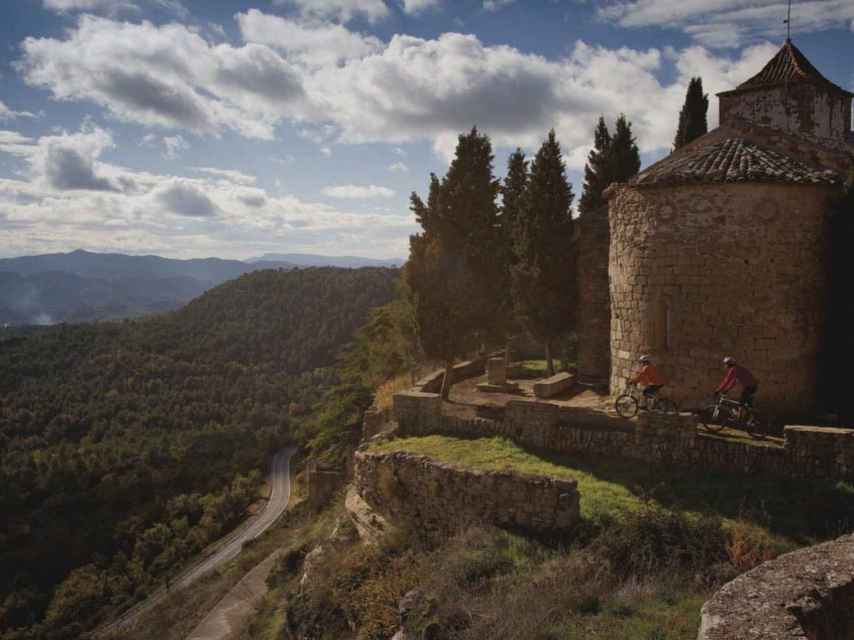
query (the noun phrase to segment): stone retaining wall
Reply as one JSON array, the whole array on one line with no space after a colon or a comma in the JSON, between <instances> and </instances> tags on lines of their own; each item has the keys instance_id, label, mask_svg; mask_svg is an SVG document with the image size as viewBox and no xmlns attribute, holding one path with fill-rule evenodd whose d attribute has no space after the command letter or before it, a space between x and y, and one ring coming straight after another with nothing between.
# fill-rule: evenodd
<instances>
[{"instance_id":1,"label":"stone retaining wall","mask_svg":"<svg viewBox=\"0 0 854 640\"><path fill-rule=\"evenodd\" d=\"M381 453L363 449L355 453L354 485L360 496L376 510L394 520L402 518L417 524L420 531L430 534L445 534L472 522L487 522L506 528L538 534L552 534L570 531L579 520L579 498L575 481L546 477L524 475L506 471L486 472L456 467L425 456L402 452Z\"/></svg>"},{"instance_id":2,"label":"stone retaining wall","mask_svg":"<svg viewBox=\"0 0 854 640\"><path fill-rule=\"evenodd\" d=\"M679 465L737 473L751 474L758 473L789 477L854 479L854 430L816 427L790 426L785 427L786 440L783 447L766 443L733 441L697 432L694 416L645 414L634 420L628 420L590 409L563 406L530 400L514 400L507 403L502 419L467 419L443 414L439 396L415 392L405 392L394 395L394 412L401 436L419 436L435 434L467 438L503 436L527 447L562 454L593 454L670 465Z\"/></svg>"},{"instance_id":3,"label":"stone retaining wall","mask_svg":"<svg viewBox=\"0 0 854 640\"><path fill-rule=\"evenodd\" d=\"M846 640L854 638L854 535L848 535L829 542L789 553L762 564L725 585L703 606L698 640L733 640L743 638L754 640Z\"/></svg>"}]
</instances>

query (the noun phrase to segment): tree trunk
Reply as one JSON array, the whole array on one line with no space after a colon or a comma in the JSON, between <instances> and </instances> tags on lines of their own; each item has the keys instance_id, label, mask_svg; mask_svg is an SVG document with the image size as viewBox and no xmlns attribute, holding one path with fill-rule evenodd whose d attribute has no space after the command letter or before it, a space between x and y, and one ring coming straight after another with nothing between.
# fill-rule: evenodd
<instances>
[{"instance_id":1,"label":"tree trunk","mask_svg":"<svg viewBox=\"0 0 854 640\"><path fill-rule=\"evenodd\" d=\"M552 377L555 374L554 363L550 341L546 341L545 346L545 353L547 364L547 374Z\"/></svg>"},{"instance_id":2,"label":"tree trunk","mask_svg":"<svg viewBox=\"0 0 854 640\"><path fill-rule=\"evenodd\" d=\"M510 365L512 360L511 355L513 343L513 337L508 335L505 342L505 352L504 357L505 369L509 371Z\"/></svg>"},{"instance_id":3,"label":"tree trunk","mask_svg":"<svg viewBox=\"0 0 854 640\"><path fill-rule=\"evenodd\" d=\"M453 383L453 363L449 361L446 364L443 379L441 391L441 396L442 400L448 400L451 387Z\"/></svg>"}]
</instances>

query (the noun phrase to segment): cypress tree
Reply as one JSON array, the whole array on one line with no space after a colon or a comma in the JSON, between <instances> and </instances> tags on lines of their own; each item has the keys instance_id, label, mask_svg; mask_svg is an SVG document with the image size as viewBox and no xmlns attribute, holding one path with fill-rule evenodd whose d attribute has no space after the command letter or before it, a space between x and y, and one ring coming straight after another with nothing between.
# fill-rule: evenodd
<instances>
[{"instance_id":1,"label":"cypress tree","mask_svg":"<svg viewBox=\"0 0 854 640\"><path fill-rule=\"evenodd\" d=\"M552 129L532 163L530 177L514 232L515 263L511 268L514 295L520 319L530 333L544 343L549 374L554 374L552 346L556 338L568 331L572 323L574 278L573 267L569 246L573 230L571 211L573 193L567 180L560 147Z\"/></svg>"},{"instance_id":2,"label":"cypress tree","mask_svg":"<svg viewBox=\"0 0 854 640\"><path fill-rule=\"evenodd\" d=\"M508 238L512 238L514 225L518 219L528 181L528 162L523 151L517 148L509 157L507 174L501 191L503 200L501 214L501 226Z\"/></svg>"},{"instance_id":3,"label":"cypress tree","mask_svg":"<svg viewBox=\"0 0 854 640\"><path fill-rule=\"evenodd\" d=\"M601 115L594 131L594 147L588 155L588 161L585 166L585 181L583 193L579 203L579 209L582 215L598 210L605 205L602 193L608 186L612 182L609 157L611 144L611 137L604 119Z\"/></svg>"},{"instance_id":4,"label":"cypress tree","mask_svg":"<svg viewBox=\"0 0 854 640\"><path fill-rule=\"evenodd\" d=\"M455 155L443 180L431 174L429 196L426 204L413 192L410 207L424 232L410 238L410 258L404 273L411 294L421 346L427 356L441 359L447 365L442 394L446 399L453 381L450 374L453 361L471 349L477 337L482 341L493 336L501 327L506 265L501 249L502 237L496 200L499 184L493 175L493 157L490 139L473 128L468 134L460 135Z\"/></svg>"},{"instance_id":5,"label":"cypress tree","mask_svg":"<svg viewBox=\"0 0 854 640\"><path fill-rule=\"evenodd\" d=\"M673 145L676 150L708 132L707 115L709 103L708 94L703 94L702 80L699 76L691 79L686 95L685 101L679 115L679 119L677 131Z\"/></svg>"},{"instance_id":6,"label":"cypress tree","mask_svg":"<svg viewBox=\"0 0 854 640\"><path fill-rule=\"evenodd\" d=\"M508 157L508 169L501 192L502 198L501 221L503 263L505 267L504 280L505 284L504 291L512 291L512 267L516 260L513 244L518 223L522 210L529 177L528 172L528 162L523 151L518 148ZM512 335L518 331L518 325L514 317L512 306L512 297L506 296L509 304L505 312L506 323L505 327L505 362L508 366L511 361Z\"/></svg>"},{"instance_id":7,"label":"cypress tree","mask_svg":"<svg viewBox=\"0 0 854 640\"><path fill-rule=\"evenodd\" d=\"M612 182L625 182L637 174L641 164L639 151L631 130L631 123L627 121L625 115L621 115L617 120L609 151L611 178Z\"/></svg>"}]
</instances>

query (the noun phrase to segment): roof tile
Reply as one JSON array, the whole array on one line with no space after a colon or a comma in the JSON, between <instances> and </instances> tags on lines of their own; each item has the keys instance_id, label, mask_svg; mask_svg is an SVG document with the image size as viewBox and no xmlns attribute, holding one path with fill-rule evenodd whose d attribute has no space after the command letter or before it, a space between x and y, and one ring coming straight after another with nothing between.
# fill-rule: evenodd
<instances>
[{"instance_id":1,"label":"roof tile","mask_svg":"<svg viewBox=\"0 0 854 640\"><path fill-rule=\"evenodd\" d=\"M838 184L841 177L834 171L814 168L778 152L759 147L743 138L726 138L715 144L697 147L682 153L673 154L638 174L630 183L640 186L669 185L692 183L729 183L752 182L807 184Z\"/></svg>"}]
</instances>

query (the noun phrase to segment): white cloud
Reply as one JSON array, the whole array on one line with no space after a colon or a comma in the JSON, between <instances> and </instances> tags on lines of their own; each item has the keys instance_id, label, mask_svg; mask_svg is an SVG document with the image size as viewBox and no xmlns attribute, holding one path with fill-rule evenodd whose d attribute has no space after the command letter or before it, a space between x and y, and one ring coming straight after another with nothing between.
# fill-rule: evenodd
<instances>
[{"instance_id":1,"label":"white cloud","mask_svg":"<svg viewBox=\"0 0 854 640\"><path fill-rule=\"evenodd\" d=\"M333 144L379 142L397 145L426 139L444 158L453 153L458 134L476 125L491 136L496 146L535 148L549 129L555 127L571 168L582 167L600 113L612 122L622 111L632 120L641 150L648 153L669 148L689 77L700 74L709 93L729 89L759 70L774 52L770 44L746 49L735 57L713 55L706 49L610 49L579 42L561 59L549 59L507 46L485 45L475 36L448 32L432 40L397 34L387 44L334 24L294 20L251 10L236 16L245 45L213 45L182 25L128 24L85 15L65 39L26 39L20 67L29 83L50 89L57 99L94 100L125 120L215 135L230 129L249 137L271 138L280 122L292 122L299 133L317 143L320 153L330 157ZM676 70L674 81L662 82L659 77L667 77L671 66ZM715 122L717 103L713 100L711 123Z\"/></svg>"},{"instance_id":2,"label":"white cloud","mask_svg":"<svg viewBox=\"0 0 854 640\"><path fill-rule=\"evenodd\" d=\"M624 27L645 27L652 26L680 28L702 44L713 47L733 47L758 38L780 38L786 33L785 18L787 14L787 2L783 0L754 0L749 3L739 0L636 0L603 4L598 11L600 17ZM808 0L792 4L792 22L795 33L807 33L835 27L843 27L854 19L854 4L849 0Z\"/></svg>"},{"instance_id":3,"label":"white cloud","mask_svg":"<svg viewBox=\"0 0 854 640\"><path fill-rule=\"evenodd\" d=\"M229 183L246 186L254 186L257 181L256 177L244 173L236 170L223 169L210 167L192 167L195 171L211 175L219 178Z\"/></svg>"},{"instance_id":4,"label":"white cloud","mask_svg":"<svg viewBox=\"0 0 854 640\"><path fill-rule=\"evenodd\" d=\"M177 157L181 151L189 149L191 145L180 135L176 135L174 136L167 136L163 137L163 141L165 148L165 154L167 158L173 159Z\"/></svg>"},{"instance_id":5,"label":"white cloud","mask_svg":"<svg viewBox=\"0 0 854 640\"><path fill-rule=\"evenodd\" d=\"M43 0L44 7L49 10L61 13L83 11L94 11L107 10L111 11L122 10L135 11L139 9L134 2L119 0Z\"/></svg>"},{"instance_id":6,"label":"white cloud","mask_svg":"<svg viewBox=\"0 0 854 640\"><path fill-rule=\"evenodd\" d=\"M274 0L275 5L295 5L304 17L333 19L343 22L347 22L357 16L367 18L371 23L388 16L388 9L383 0Z\"/></svg>"},{"instance_id":7,"label":"white cloud","mask_svg":"<svg viewBox=\"0 0 854 640\"><path fill-rule=\"evenodd\" d=\"M387 167L389 171L406 173L409 172L409 168L403 161L399 161L391 164Z\"/></svg>"},{"instance_id":8,"label":"white cloud","mask_svg":"<svg viewBox=\"0 0 854 640\"><path fill-rule=\"evenodd\" d=\"M214 203L205 193L192 183L184 180L175 179L154 194L154 198L169 211L181 216L204 218L217 216L219 212L218 208Z\"/></svg>"},{"instance_id":9,"label":"white cloud","mask_svg":"<svg viewBox=\"0 0 854 640\"><path fill-rule=\"evenodd\" d=\"M28 37L22 44L24 55L18 66L28 84L48 88L55 98L94 101L122 119L150 125L184 129L200 133L216 134L225 129L233 129L248 137L272 138L275 124L285 115L297 115L302 107L302 89L297 71L283 58L265 45L251 43L238 48L225 44L213 46L187 27L177 24L156 26L148 22L133 24L84 15L65 40Z\"/></svg>"},{"instance_id":10,"label":"white cloud","mask_svg":"<svg viewBox=\"0 0 854 640\"><path fill-rule=\"evenodd\" d=\"M329 186L322 189L323 194L333 198L346 199L361 199L384 198L392 198L396 193L391 189L385 187L374 185L339 185L337 186Z\"/></svg>"},{"instance_id":11,"label":"white cloud","mask_svg":"<svg viewBox=\"0 0 854 640\"><path fill-rule=\"evenodd\" d=\"M382 43L378 38L353 32L340 25L327 23L303 22L263 13L255 8L243 13L237 14L236 18L241 34L245 41L266 45L276 50L281 51L307 65L314 66L333 65L375 53L382 49Z\"/></svg>"},{"instance_id":12,"label":"white cloud","mask_svg":"<svg viewBox=\"0 0 854 640\"><path fill-rule=\"evenodd\" d=\"M35 182L58 191L73 190L106 191L118 191L124 186L103 175L101 163L96 160L104 151L114 147L112 136L108 131L86 124L81 131L73 134L64 132L55 135L43 136L36 141L11 132L0 132L0 147L0 151L23 158L28 164L28 174Z\"/></svg>"},{"instance_id":13,"label":"white cloud","mask_svg":"<svg viewBox=\"0 0 854 640\"><path fill-rule=\"evenodd\" d=\"M0 121L9 120L22 117L31 118L38 117L34 114L26 111L15 111L6 106L1 100L0 103Z\"/></svg>"},{"instance_id":14,"label":"white cloud","mask_svg":"<svg viewBox=\"0 0 854 640\"><path fill-rule=\"evenodd\" d=\"M514 3L516 0L483 0L483 8L488 11L497 11L503 7Z\"/></svg>"},{"instance_id":15,"label":"white cloud","mask_svg":"<svg viewBox=\"0 0 854 640\"><path fill-rule=\"evenodd\" d=\"M402 0L402 7L405 13L410 14L416 14L424 11L428 9L432 9L438 7L440 4L440 0Z\"/></svg>"},{"instance_id":16,"label":"white cloud","mask_svg":"<svg viewBox=\"0 0 854 640\"><path fill-rule=\"evenodd\" d=\"M288 194L273 195L253 184L255 179L237 171L207 167L196 168L203 177L191 178L134 171L101 161L100 155L112 147L110 133L87 124L78 133L65 133L33 139L12 131L0 131L0 153L10 153L27 161L29 169L22 180L0 179L0 254L11 255L60 251L75 247L141 253L155 253L183 257L214 255L236 257L285 250L335 254L352 253L370 245L377 256L404 256L408 235L415 231L414 219L406 210L397 215L352 212L321 203L308 202ZM50 151L54 149L74 150L92 170L83 176L85 180L106 180L116 190L66 188L69 174L60 172L60 180L52 180Z\"/></svg>"}]
</instances>

